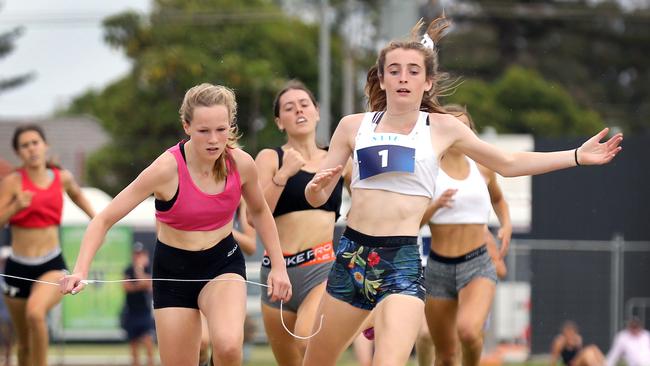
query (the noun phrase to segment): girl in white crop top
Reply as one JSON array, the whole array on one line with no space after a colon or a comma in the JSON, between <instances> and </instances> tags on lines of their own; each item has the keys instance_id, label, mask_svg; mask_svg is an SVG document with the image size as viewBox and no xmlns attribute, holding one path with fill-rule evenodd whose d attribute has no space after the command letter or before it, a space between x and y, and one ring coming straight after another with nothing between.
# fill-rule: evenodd
<instances>
[{"instance_id":1,"label":"girl in white crop top","mask_svg":"<svg viewBox=\"0 0 650 366\"><path fill-rule=\"evenodd\" d=\"M447 199L442 195L449 190L453 190L453 205L440 206L433 214L429 221L433 224L487 224L490 212L490 196L486 182L489 177L484 176L475 162L468 158L463 153L453 154L449 150L442 160L436 181L436 191L432 200Z\"/></svg>"},{"instance_id":2,"label":"girl in white crop top","mask_svg":"<svg viewBox=\"0 0 650 366\"><path fill-rule=\"evenodd\" d=\"M508 206L497 182L495 173L487 168L480 166L456 148L450 148L441 160L439 173L436 182L436 192L422 219L422 225L428 224L431 234L430 252L439 257L450 258L462 258L469 253L475 253L484 245L493 261L482 261L480 265L468 264L438 264L425 271L425 281L426 285L444 282L439 272L440 266L445 266L460 274L459 279L466 275L461 273L470 268L473 274L467 273L468 283L455 284L460 288L457 297L446 297L428 287L429 292L426 298L425 313L438 358L451 362L456 358L458 345L447 340L451 334L460 334L461 329L464 335L458 338L464 349L472 349L474 343L482 344L481 325L485 323L494 295L496 283L482 275L494 271L490 269L480 270L476 266L494 266L499 277L505 276L505 266L503 258L507 252L512 230ZM502 243L500 253L486 228L491 208L495 211L501 225L498 236ZM453 105L444 107L474 131L474 126L470 116L463 107ZM454 322L446 321L454 318Z\"/></svg>"},{"instance_id":3,"label":"girl in white crop top","mask_svg":"<svg viewBox=\"0 0 650 366\"><path fill-rule=\"evenodd\" d=\"M606 164L619 152L622 135L617 134L605 143L599 143L609 132L605 129L576 149L546 153L532 152L508 153L478 139L474 133L440 106L438 98L445 90L445 75L437 71L437 45L449 23L444 17L432 21L421 39L420 32L421 22L414 27L408 40L392 42L380 51L376 64L368 71L366 88L369 110L385 112L372 133L387 139L362 152L363 147L356 146L365 114L347 115L339 122L332 137L329 150L319 170L305 189L306 200L316 208L325 203L333 190L348 159L354 155L360 179L352 189L347 223L350 235L345 238L346 248L339 251L318 311L324 318L321 330L309 340L303 365L332 366L373 309L375 317L376 350L374 356L384 364L406 365L423 318L424 302L417 287L422 285L422 277L387 279L379 287L374 279L366 276L374 265L390 270L384 260L387 249L372 246L379 242L389 244L396 251L409 250L419 231L421 219L431 200L426 191L436 191L424 178L407 189L401 189L414 175L418 178L419 144L415 147L405 142L421 121L421 111L427 113L431 151L430 162L431 178L437 170L437 161L450 148L456 148L473 160L505 176L514 176L538 174L585 164ZM463 351L466 364L478 365L481 349L474 348ZM350 286L358 286L369 301L361 303ZM353 269L365 263L365 270L345 272L345 262ZM377 291L383 294L375 303L372 297ZM419 254L412 265L420 268ZM358 252L345 252L350 247L358 247ZM361 183L365 178L373 180L373 184ZM369 164L371 168L364 172L363 164ZM350 290L350 298L341 295ZM394 254L393 260L404 258Z\"/></svg>"}]
</instances>

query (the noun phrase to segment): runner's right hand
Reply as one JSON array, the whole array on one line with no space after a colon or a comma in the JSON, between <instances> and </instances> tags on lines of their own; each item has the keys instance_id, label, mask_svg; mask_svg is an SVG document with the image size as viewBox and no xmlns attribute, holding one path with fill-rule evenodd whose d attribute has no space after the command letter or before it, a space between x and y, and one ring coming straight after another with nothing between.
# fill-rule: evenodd
<instances>
[{"instance_id":1,"label":"runner's right hand","mask_svg":"<svg viewBox=\"0 0 650 366\"><path fill-rule=\"evenodd\" d=\"M84 278L79 274L75 273L73 274L66 274L63 278L59 280L59 284L60 292L65 295L69 293L73 295L77 294L85 288L85 283L83 282Z\"/></svg>"}]
</instances>

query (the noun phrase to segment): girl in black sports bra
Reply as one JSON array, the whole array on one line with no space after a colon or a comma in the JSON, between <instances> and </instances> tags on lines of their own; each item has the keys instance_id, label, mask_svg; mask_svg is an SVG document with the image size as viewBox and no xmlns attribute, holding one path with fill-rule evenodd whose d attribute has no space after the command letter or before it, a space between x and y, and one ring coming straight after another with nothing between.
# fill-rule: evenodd
<instances>
[{"instance_id":1,"label":"girl in black sports bra","mask_svg":"<svg viewBox=\"0 0 650 366\"><path fill-rule=\"evenodd\" d=\"M301 82L293 81L278 93L274 103L275 121L281 131L286 131L287 143L280 147L262 150L256 158L260 181L264 191L266 200L274 216L293 291L293 299L283 304L283 317L288 328L298 336L312 335L317 307L325 288L325 283L335 257L332 242L335 222L338 218L342 199L343 179L339 179L333 193L324 204L314 209L306 200L304 193L306 185L311 181L327 152L316 145L316 128L319 118L319 111L313 94ZM280 321L279 304L271 302L263 291L262 296L262 312L269 341L278 365L301 366L307 341L294 338L284 330ZM262 283L270 270L270 264L266 255L262 261L261 277Z\"/></svg>"}]
</instances>

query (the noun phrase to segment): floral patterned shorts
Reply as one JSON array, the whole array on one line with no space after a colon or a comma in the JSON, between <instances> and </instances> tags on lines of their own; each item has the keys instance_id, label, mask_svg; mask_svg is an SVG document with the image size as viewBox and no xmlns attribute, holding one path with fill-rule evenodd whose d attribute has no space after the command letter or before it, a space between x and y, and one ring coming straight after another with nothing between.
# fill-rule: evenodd
<instances>
[{"instance_id":1,"label":"floral patterned shorts","mask_svg":"<svg viewBox=\"0 0 650 366\"><path fill-rule=\"evenodd\" d=\"M424 301L425 291L419 249L416 236L386 236L376 237L363 234L347 227L341 238L336 253L336 260L329 275L327 285L327 292L332 296L361 309L372 310L382 299L391 294L400 294L414 296Z\"/></svg>"}]
</instances>

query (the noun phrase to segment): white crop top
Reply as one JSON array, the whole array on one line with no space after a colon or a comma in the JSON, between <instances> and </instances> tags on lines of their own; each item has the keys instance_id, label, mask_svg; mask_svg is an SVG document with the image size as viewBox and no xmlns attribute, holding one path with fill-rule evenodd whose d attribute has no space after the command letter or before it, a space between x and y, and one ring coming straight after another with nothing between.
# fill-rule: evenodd
<instances>
[{"instance_id":1,"label":"white crop top","mask_svg":"<svg viewBox=\"0 0 650 366\"><path fill-rule=\"evenodd\" d=\"M436 190L433 200L437 199L448 189L458 189L452 198L453 200L452 207L443 207L437 210L429 221L434 224L487 224L491 209L491 202L489 193L486 182L474 161L466 157L470 167L468 177L463 180L457 180L448 176L441 168L436 180Z\"/></svg>"},{"instance_id":2,"label":"white crop top","mask_svg":"<svg viewBox=\"0 0 650 366\"><path fill-rule=\"evenodd\" d=\"M356 136L355 143L351 188L383 190L408 195L433 197L436 176L438 171L438 160L433 149L428 121L428 113L420 112L417 122L411 132L407 135L392 133L375 133L376 129L384 112L367 112L364 116Z\"/></svg>"}]
</instances>

